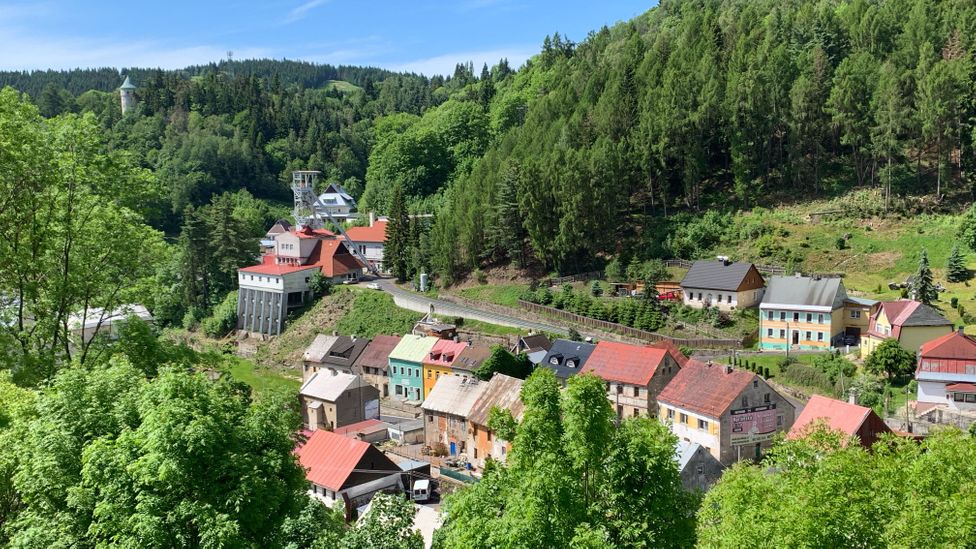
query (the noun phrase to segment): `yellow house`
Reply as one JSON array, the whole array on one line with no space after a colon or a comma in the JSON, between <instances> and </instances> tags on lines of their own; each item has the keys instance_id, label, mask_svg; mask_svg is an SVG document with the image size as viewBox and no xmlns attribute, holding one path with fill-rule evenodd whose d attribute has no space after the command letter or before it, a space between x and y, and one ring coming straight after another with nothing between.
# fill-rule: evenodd
<instances>
[{"instance_id":1,"label":"yellow house","mask_svg":"<svg viewBox=\"0 0 976 549\"><path fill-rule=\"evenodd\" d=\"M441 375L452 375L452 369L464 349L468 346L467 342L455 341L451 339L440 339L435 343L422 362L423 372L423 398L427 397L433 389Z\"/></svg>"},{"instance_id":2,"label":"yellow house","mask_svg":"<svg viewBox=\"0 0 976 549\"><path fill-rule=\"evenodd\" d=\"M845 327L845 302L849 300L841 278L817 278L798 276L774 276L769 278L764 296L760 306L760 347L765 350L784 350L788 349L813 350L828 350L843 338Z\"/></svg>"},{"instance_id":3,"label":"yellow house","mask_svg":"<svg viewBox=\"0 0 976 549\"><path fill-rule=\"evenodd\" d=\"M953 324L932 307L916 301L904 299L895 301L881 303L874 314L870 319L867 336L862 347L862 357L866 357L885 339L895 339L909 352L916 354L923 343L952 332Z\"/></svg>"}]
</instances>

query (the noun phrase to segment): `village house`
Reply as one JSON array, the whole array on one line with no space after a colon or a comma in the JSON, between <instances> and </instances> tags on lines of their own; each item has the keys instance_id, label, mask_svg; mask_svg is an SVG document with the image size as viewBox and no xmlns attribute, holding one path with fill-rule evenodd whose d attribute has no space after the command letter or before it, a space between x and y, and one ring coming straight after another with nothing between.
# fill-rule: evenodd
<instances>
[{"instance_id":1,"label":"village house","mask_svg":"<svg viewBox=\"0 0 976 549\"><path fill-rule=\"evenodd\" d=\"M315 206L316 211L323 216L328 216L333 218L340 222L355 216L356 204L354 199L337 183L330 183L322 193L318 197L318 202Z\"/></svg>"},{"instance_id":2,"label":"village house","mask_svg":"<svg viewBox=\"0 0 976 549\"><path fill-rule=\"evenodd\" d=\"M526 354L533 365L539 364L548 352L553 343L543 334L530 334L525 336L520 337L511 350L514 355Z\"/></svg>"},{"instance_id":3,"label":"village house","mask_svg":"<svg viewBox=\"0 0 976 549\"><path fill-rule=\"evenodd\" d=\"M587 360L595 348L595 344L560 339L556 339L538 366L553 370L558 381L564 386L569 378L581 372Z\"/></svg>"},{"instance_id":4,"label":"village house","mask_svg":"<svg viewBox=\"0 0 976 549\"><path fill-rule=\"evenodd\" d=\"M305 469L312 495L329 506L348 497L347 518L350 510L366 504L375 493L382 491L395 491L400 485L400 468L378 449L369 443L324 430L316 430L310 434L309 439L296 450L300 465Z\"/></svg>"},{"instance_id":5,"label":"village house","mask_svg":"<svg viewBox=\"0 0 976 549\"><path fill-rule=\"evenodd\" d=\"M238 269L238 278L237 329L266 336L278 335L283 331L288 312L306 305L314 298L309 284L316 272L336 282L358 279L365 266L356 259L334 233L323 229L315 229L306 226L276 235L274 252L262 256L260 264Z\"/></svg>"},{"instance_id":6,"label":"village house","mask_svg":"<svg viewBox=\"0 0 976 549\"><path fill-rule=\"evenodd\" d=\"M432 347L422 362L423 372L423 393L424 399L429 395L437 380L443 375L452 375L455 362L459 359L461 352L468 347L468 343L454 340L439 339Z\"/></svg>"},{"instance_id":7,"label":"village house","mask_svg":"<svg viewBox=\"0 0 976 549\"><path fill-rule=\"evenodd\" d=\"M523 381L497 372L485 385L484 390L472 406L468 419L470 429L468 439L468 446L472 451L468 459L474 469L479 471L483 470L486 459L490 458L504 463L511 448L511 442L500 438L488 427L491 410L496 408L510 412L516 421L521 421L524 408L520 396Z\"/></svg>"},{"instance_id":8,"label":"village house","mask_svg":"<svg viewBox=\"0 0 976 549\"><path fill-rule=\"evenodd\" d=\"M390 353L388 359L389 365L388 369L389 383L392 388L392 393L395 398L403 400L420 402L424 399L423 394L423 362L435 344L440 340L436 337L407 334L402 337L399 342Z\"/></svg>"},{"instance_id":9,"label":"village house","mask_svg":"<svg viewBox=\"0 0 976 549\"><path fill-rule=\"evenodd\" d=\"M744 459L759 459L771 445L774 434L790 430L795 418L795 408L791 403L768 385L765 380L753 373L728 366L690 359L658 396L659 420L667 424L680 440L700 444L725 466Z\"/></svg>"},{"instance_id":10,"label":"village house","mask_svg":"<svg viewBox=\"0 0 976 549\"><path fill-rule=\"evenodd\" d=\"M373 444L379 444L389 439L389 429L391 425L378 419L369 419L334 429L334 433Z\"/></svg>"},{"instance_id":11,"label":"village house","mask_svg":"<svg viewBox=\"0 0 976 549\"><path fill-rule=\"evenodd\" d=\"M725 468L714 456L698 443L679 441L677 444L676 459L683 487L689 492L704 492L710 489L720 478Z\"/></svg>"},{"instance_id":12,"label":"village house","mask_svg":"<svg viewBox=\"0 0 976 549\"><path fill-rule=\"evenodd\" d=\"M862 357L866 357L885 339L896 339L905 350L917 355L922 344L952 332L954 324L932 307L916 301L902 299L900 300L880 303L877 309L870 319L868 331L862 347Z\"/></svg>"},{"instance_id":13,"label":"village house","mask_svg":"<svg viewBox=\"0 0 976 549\"><path fill-rule=\"evenodd\" d=\"M595 374L606 382L608 398L614 406L618 420L631 417L656 417L657 413L656 397L678 372L680 365L668 350L656 347L635 345L609 341L600 341L587 359L581 372Z\"/></svg>"},{"instance_id":14,"label":"village house","mask_svg":"<svg viewBox=\"0 0 976 549\"><path fill-rule=\"evenodd\" d=\"M326 370L312 374L299 390L299 404L305 428L309 430L323 429L332 430L369 419L379 418L379 393L376 388L363 381L360 376Z\"/></svg>"},{"instance_id":15,"label":"village house","mask_svg":"<svg viewBox=\"0 0 976 549\"><path fill-rule=\"evenodd\" d=\"M872 409L852 403L842 401L819 395L813 395L800 414L786 437L794 440L808 435L815 425L822 422L830 429L841 433L849 438L857 437L860 444L867 448L871 447L879 438L881 434L893 432Z\"/></svg>"},{"instance_id":16,"label":"village house","mask_svg":"<svg viewBox=\"0 0 976 549\"><path fill-rule=\"evenodd\" d=\"M760 322L759 326L760 348L764 350L826 350L844 345L847 327L852 323L848 321L846 313L848 306L860 311L863 304L849 300L842 279L798 276L776 276L770 277L760 308Z\"/></svg>"},{"instance_id":17,"label":"village house","mask_svg":"<svg viewBox=\"0 0 976 549\"><path fill-rule=\"evenodd\" d=\"M976 339L964 334L962 328L927 342L921 345L915 377L918 383L917 398L919 402L944 405L950 409L967 410L976 410Z\"/></svg>"},{"instance_id":18,"label":"village house","mask_svg":"<svg viewBox=\"0 0 976 549\"><path fill-rule=\"evenodd\" d=\"M400 341L400 336L376 335L365 347L353 364L353 373L361 375L366 382L377 388L383 398L388 397L390 393L388 376L389 356L392 351Z\"/></svg>"},{"instance_id":19,"label":"village house","mask_svg":"<svg viewBox=\"0 0 976 549\"><path fill-rule=\"evenodd\" d=\"M714 307L724 311L747 308L758 305L763 298L764 288L764 279L752 263L731 262L723 257L716 260L703 260L695 261L679 284L683 295L683 303L687 306L697 308Z\"/></svg>"},{"instance_id":20,"label":"village house","mask_svg":"<svg viewBox=\"0 0 976 549\"><path fill-rule=\"evenodd\" d=\"M383 218L376 219L372 211L369 215L369 224L365 226L354 226L345 230L346 235L357 246L360 253L376 270L382 273L388 272L384 265L384 248L386 239L387 219Z\"/></svg>"},{"instance_id":21,"label":"village house","mask_svg":"<svg viewBox=\"0 0 976 549\"><path fill-rule=\"evenodd\" d=\"M489 347L482 345L469 345L461 351L459 356L452 366L452 373L457 376L474 378L478 369L482 366L483 362L490 356L492 351Z\"/></svg>"},{"instance_id":22,"label":"village house","mask_svg":"<svg viewBox=\"0 0 976 549\"><path fill-rule=\"evenodd\" d=\"M287 219L281 218L283 219L278 219L266 233L265 237L268 239L273 241L278 234L286 233L292 230L292 225Z\"/></svg>"},{"instance_id":23,"label":"village house","mask_svg":"<svg viewBox=\"0 0 976 549\"><path fill-rule=\"evenodd\" d=\"M476 379L449 375L440 377L430 394L421 405L424 416L426 444L432 447L442 443L452 457L463 454L467 457L468 444L468 417L474 404L485 389L486 384Z\"/></svg>"},{"instance_id":24,"label":"village house","mask_svg":"<svg viewBox=\"0 0 976 549\"><path fill-rule=\"evenodd\" d=\"M328 351L338 338L334 332L332 335L322 334L317 334L312 343L307 347L302 356L303 368L303 381L307 381L313 374L317 373L324 363ZM343 373L352 373L350 370ZM339 371L333 368L332 371Z\"/></svg>"},{"instance_id":25,"label":"village house","mask_svg":"<svg viewBox=\"0 0 976 549\"><path fill-rule=\"evenodd\" d=\"M368 340L351 336L339 336L334 333L332 335L318 334L303 355L303 379L307 379L314 373L324 369L351 374L355 373L353 367L355 361L363 351L368 344Z\"/></svg>"}]
</instances>

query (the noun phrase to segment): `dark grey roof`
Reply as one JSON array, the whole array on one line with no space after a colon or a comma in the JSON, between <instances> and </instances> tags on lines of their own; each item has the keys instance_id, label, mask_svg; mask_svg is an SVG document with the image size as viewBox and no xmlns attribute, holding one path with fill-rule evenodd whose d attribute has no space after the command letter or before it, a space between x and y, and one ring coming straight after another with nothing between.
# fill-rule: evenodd
<instances>
[{"instance_id":1,"label":"dark grey roof","mask_svg":"<svg viewBox=\"0 0 976 549\"><path fill-rule=\"evenodd\" d=\"M901 326L934 326L953 325L953 323L932 307L920 302L913 312L902 322Z\"/></svg>"},{"instance_id":2,"label":"dark grey roof","mask_svg":"<svg viewBox=\"0 0 976 549\"><path fill-rule=\"evenodd\" d=\"M580 372L596 346L592 344L561 339L557 339L553 343L545 357L539 364L540 367L545 367L553 371L558 379L564 380ZM569 365L572 361L575 365Z\"/></svg>"},{"instance_id":3,"label":"dark grey roof","mask_svg":"<svg viewBox=\"0 0 976 549\"><path fill-rule=\"evenodd\" d=\"M772 276L767 281L767 287L761 305L788 305L828 307L832 310L842 306L847 294L840 278L818 278L795 276Z\"/></svg>"},{"instance_id":4,"label":"dark grey roof","mask_svg":"<svg viewBox=\"0 0 976 549\"><path fill-rule=\"evenodd\" d=\"M542 334L534 334L532 335L528 335L521 338L520 342L523 347L528 350L549 349L552 344L546 335Z\"/></svg>"},{"instance_id":5,"label":"dark grey roof","mask_svg":"<svg viewBox=\"0 0 976 549\"><path fill-rule=\"evenodd\" d=\"M369 343L369 339L361 338L354 339L348 336L338 336L335 342L329 349L323 360L324 363L342 367L351 368L353 364Z\"/></svg>"},{"instance_id":6,"label":"dark grey roof","mask_svg":"<svg viewBox=\"0 0 976 549\"><path fill-rule=\"evenodd\" d=\"M728 291L733 291L737 290L752 267L752 263L737 262L728 264L719 260L699 260L694 263L680 283L680 287L708 289Z\"/></svg>"}]
</instances>

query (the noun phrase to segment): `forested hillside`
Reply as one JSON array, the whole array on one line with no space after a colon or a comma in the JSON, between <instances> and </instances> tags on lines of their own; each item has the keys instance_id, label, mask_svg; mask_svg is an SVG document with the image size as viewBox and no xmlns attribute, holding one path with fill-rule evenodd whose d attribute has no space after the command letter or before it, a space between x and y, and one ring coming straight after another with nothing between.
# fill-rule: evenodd
<instances>
[{"instance_id":1,"label":"forested hillside","mask_svg":"<svg viewBox=\"0 0 976 549\"><path fill-rule=\"evenodd\" d=\"M490 142L485 152L450 184L432 236L436 269L451 279L482 263L527 257L564 272L583 270L604 254L685 256L709 252L707 244L698 248L676 245L674 231L693 233L701 210L722 211L837 194L858 186L878 187L896 197L961 193L970 199L973 164L973 54L976 47L976 5L968 1L779 1L666 1L635 20L593 33L578 44L547 40L542 52L512 79L468 100L493 93L482 127ZM699 231L705 242L718 237L706 224ZM388 183L367 177L367 188ZM424 117L441 116L441 106Z\"/></svg>"}]
</instances>

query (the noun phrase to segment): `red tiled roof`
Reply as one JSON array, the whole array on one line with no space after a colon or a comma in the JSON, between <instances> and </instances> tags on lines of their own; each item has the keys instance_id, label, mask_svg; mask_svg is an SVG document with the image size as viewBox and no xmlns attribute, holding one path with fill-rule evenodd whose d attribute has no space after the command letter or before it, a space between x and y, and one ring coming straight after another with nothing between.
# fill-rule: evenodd
<instances>
[{"instance_id":1,"label":"red tiled roof","mask_svg":"<svg viewBox=\"0 0 976 549\"><path fill-rule=\"evenodd\" d=\"M808 426L818 420L824 420L830 429L839 431L847 435L855 435L863 424L871 412L869 408L818 395L814 395L806 405L789 432L788 437L792 439L799 438L805 435L805 431Z\"/></svg>"},{"instance_id":2,"label":"red tiled roof","mask_svg":"<svg viewBox=\"0 0 976 549\"><path fill-rule=\"evenodd\" d=\"M671 341L667 339L663 339L650 345L652 347L659 348L667 350L678 364L683 367L687 362L690 359L682 353L678 347Z\"/></svg>"},{"instance_id":3,"label":"red tiled roof","mask_svg":"<svg viewBox=\"0 0 976 549\"><path fill-rule=\"evenodd\" d=\"M950 333L929 341L921 345L920 350L920 355L924 358L932 358L976 361L976 340L958 331L954 331Z\"/></svg>"},{"instance_id":4,"label":"red tiled roof","mask_svg":"<svg viewBox=\"0 0 976 549\"><path fill-rule=\"evenodd\" d=\"M306 470L306 476L308 481L333 491L341 490L349 476L363 457L370 445L369 443L344 436L328 431L319 429L315 431L305 444L297 452L300 463Z\"/></svg>"},{"instance_id":5,"label":"red tiled roof","mask_svg":"<svg viewBox=\"0 0 976 549\"><path fill-rule=\"evenodd\" d=\"M719 364L706 363L690 358L658 396L659 402L714 418L720 417L756 376L753 373L733 368Z\"/></svg>"},{"instance_id":6,"label":"red tiled roof","mask_svg":"<svg viewBox=\"0 0 976 549\"><path fill-rule=\"evenodd\" d=\"M299 239L308 239L312 238L321 239L331 238L335 237L335 233L332 232L325 229L313 229L307 226L300 229L289 231L296 235Z\"/></svg>"},{"instance_id":7,"label":"red tiled roof","mask_svg":"<svg viewBox=\"0 0 976 549\"><path fill-rule=\"evenodd\" d=\"M358 433L371 433L388 429L387 428L387 424L384 422L377 419L368 419L366 420L335 429L334 433L345 436L355 438Z\"/></svg>"},{"instance_id":8,"label":"red tiled roof","mask_svg":"<svg viewBox=\"0 0 976 549\"><path fill-rule=\"evenodd\" d=\"M357 226L344 230L351 240L358 242L385 243L386 237L386 232L387 222L384 220L379 220L374 222L373 226Z\"/></svg>"},{"instance_id":9,"label":"red tiled roof","mask_svg":"<svg viewBox=\"0 0 976 549\"><path fill-rule=\"evenodd\" d=\"M946 391L949 392L976 393L976 384L970 383L954 383L946 386Z\"/></svg>"},{"instance_id":10,"label":"red tiled roof","mask_svg":"<svg viewBox=\"0 0 976 549\"><path fill-rule=\"evenodd\" d=\"M452 366L458 359L462 351L469 346L466 342L457 342L447 339L439 339L427 354L422 363L426 365L441 366Z\"/></svg>"},{"instance_id":11,"label":"red tiled roof","mask_svg":"<svg viewBox=\"0 0 976 549\"><path fill-rule=\"evenodd\" d=\"M276 264L274 255L263 255L261 264L238 269L241 272L268 275L275 275L279 276L307 269L315 268L318 266L309 264L304 265Z\"/></svg>"},{"instance_id":12,"label":"red tiled roof","mask_svg":"<svg viewBox=\"0 0 976 549\"><path fill-rule=\"evenodd\" d=\"M643 386L648 384L667 353L666 349L608 341L601 341L597 345L586 362L581 372L586 373L591 372L605 380Z\"/></svg>"}]
</instances>

